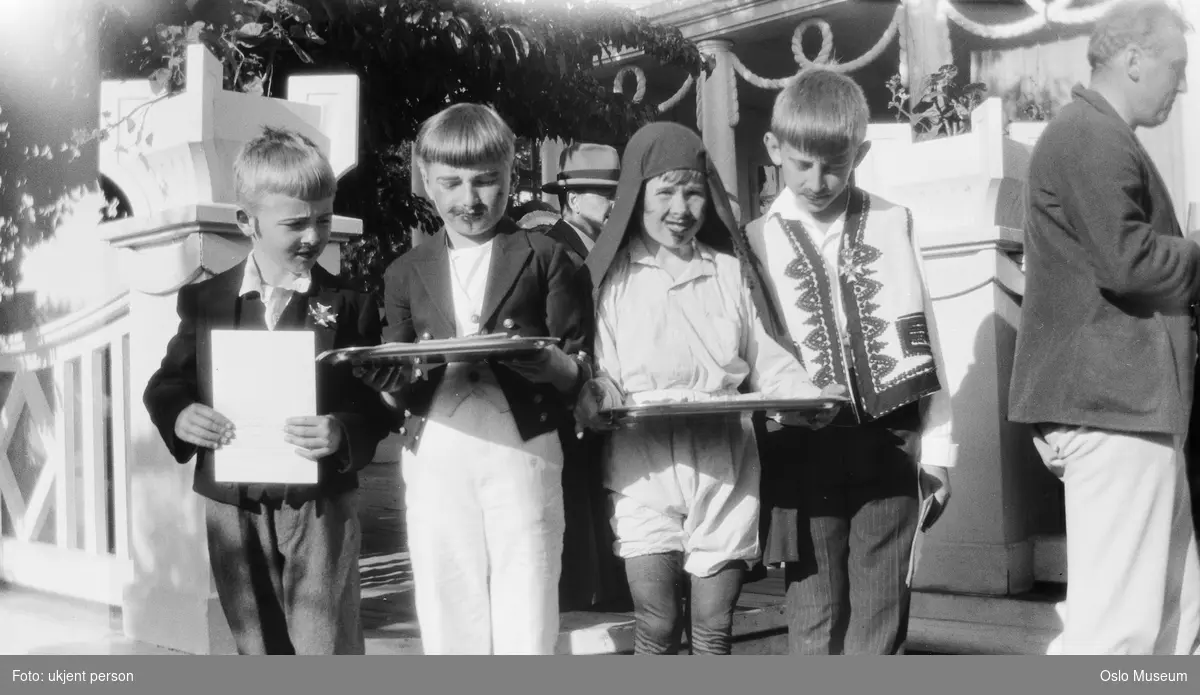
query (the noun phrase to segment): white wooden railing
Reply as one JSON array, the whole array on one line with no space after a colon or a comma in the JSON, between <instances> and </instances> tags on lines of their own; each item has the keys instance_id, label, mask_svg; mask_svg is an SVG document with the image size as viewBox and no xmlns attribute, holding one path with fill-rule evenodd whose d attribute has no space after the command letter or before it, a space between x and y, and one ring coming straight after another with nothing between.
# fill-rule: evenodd
<instances>
[{"instance_id":1,"label":"white wooden railing","mask_svg":"<svg viewBox=\"0 0 1200 695\"><path fill-rule=\"evenodd\" d=\"M130 572L128 505L128 424L131 401L129 381L129 293L124 293L108 301L23 333L0 336L0 385L8 381L7 394L0 390L0 506L0 579L14 584L118 606Z\"/></svg>"}]
</instances>

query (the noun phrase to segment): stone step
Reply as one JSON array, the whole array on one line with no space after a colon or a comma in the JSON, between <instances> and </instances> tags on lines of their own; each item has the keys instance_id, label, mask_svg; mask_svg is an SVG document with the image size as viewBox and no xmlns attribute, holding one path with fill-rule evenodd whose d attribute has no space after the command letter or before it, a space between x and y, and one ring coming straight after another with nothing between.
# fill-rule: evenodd
<instances>
[{"instance_id":1,"label":"stone step","mask_svg":"<svg viewBox=\"0 0 1200 695\"><path fill-rule=\"evenodd\" d=\"M941 653L970 654L1044 654L1050 643L1062 629L1061 608L1065 595L1065 586L1052 583L1040 583L1030 592L1017 596L985 596L920 592L914 593L909 628L908 645L913 650Z\"/></svg>"},{"instance_id":2,"label":"stone step","mask_svg":"<svg viewBox=\"0 0 1200 695\"><path fill-rule=\"evenodd\" d=\"M1032 592L1016 597L982 596L917 592L913 598L908 647L909 652L972 654L1041 654L1062 627L1057 609L1063 597L1063 586L1040 583ZM0 637L0 654L142 654L171 652L152 645L136 642L120 634L120 613L103 606L20 588L0 586L0 616L7 628ZM787 639L781 582L775 577L745 587L734 619L734 654L787 654ZM389 592L377 589L372 598L364 598L367 654L421 654L418 628L404 597L412 592ZM558 652L566 654L622 654L632 652L633 620L629 613L572 612L564 614Z\"/></svg>"},{"instance_id":3,"label":"stone step","mask_svg":"<svg viewBox=\"0 0 1200 695\"><path fill-rule=\"evenodd\" d=\"M1033 539L1033 558L1034 566L1033 570L1035 581L1044 582L1065 583L1067 579L1066 552L1066 534L1039 535Z\"/></svg>"}]
</instances>

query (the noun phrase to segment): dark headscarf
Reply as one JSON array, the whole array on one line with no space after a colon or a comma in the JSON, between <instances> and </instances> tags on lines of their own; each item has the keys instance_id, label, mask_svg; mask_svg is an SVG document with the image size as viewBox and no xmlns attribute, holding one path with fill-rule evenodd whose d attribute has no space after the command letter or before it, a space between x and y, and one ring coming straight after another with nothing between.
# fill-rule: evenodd
<instances>
[{"instance_id":1,"label":"dark headscarf","mask_svg":"<svg viewBox=\"0 0 1200 695\"><path fill-rule=\"evenodd\" d=\"M630 237L641 232L642 195L645 182L668 171L679 169L691 169L705 174L708 192L704 223L695 239L719 251L734 254L736 224L722 181L699 136L687 127L671 122L656 122L644 126L635 133L626 146L613 209L586 263L595 288L599 289L613 262Z\"/></svg>"}]
</instances>

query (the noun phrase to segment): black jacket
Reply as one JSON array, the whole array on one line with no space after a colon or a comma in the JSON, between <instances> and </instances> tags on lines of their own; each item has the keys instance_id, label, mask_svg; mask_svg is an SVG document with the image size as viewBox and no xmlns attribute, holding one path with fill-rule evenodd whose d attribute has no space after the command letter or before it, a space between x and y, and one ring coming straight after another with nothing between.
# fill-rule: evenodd
<instances>
[{"instance_id":1,"label":"black jacket","mask_svg":"<svg viewBox=\"0 0 1200 695\"><path fill-rule=\"evenodd\" d=\"M565 246L572 261L581 266L588 256L588 250L575 228L564 220L560 219L545 232L546 236Z\"/></svg>"},{"instance_id":2,"label":"black jacket","mask_svg":"<svg viewBox=\"0 0 1200 695\"><path fill-rule=\"evenodd\" d=\"M594 322L590 289L562 246L540 234L529 234L505 218L501 232L495 238L480 324L482 332L539 337L563 338L562 349L569 354L591 351ZM452 338L456 336L446 231L442 230L392 263L385 275L385 307L388 327L387 342L398 342ZM573 402L569 403L549 384L534 384L498 363L492 365L522 438L528 440L571 422ZM401 394L407 417L403 430L405 447L414 452L418 446L428 411L445 367L432 367L426 379L415 382Z\"/></svg>"},{"instance_id":3,"label":"black jacket","mask_svg":"<svg viewBox=\"0 0 1200 695\"><path fill-rule=\"evenodd\" d=\"M198 453L193 490L209 499L253 509L265 495L297 504L325 495L331 496L357 487L356 471L372 461L379 441L386 435L392 417L377 393L352 374L350 366L313 365L317 372L317 414L335 415L344 425L349 462L336 454L319 461L319 481L316 485L290 486L220 483L214 480L212 465L213 451L178 440L173 429L180 413L195 401L212 406L210 337L212 329L266 330L266 325L251 326L241 319L244 300L238 295L246 267L246 261L206 281L183 287L178 294L179 327L159 368L146 385L143 400L170 453L182 464ZM277 330L314 330L317 354L330 349L379 344L381 328L376 302L370 295L348 287L343 280L317 266L312 269L312 284L308 293L294 296L279 320ZM337 319L328 327L317 325L309 314L309 306L318 302L331 308Z\"/></svg>"}]
</instances>

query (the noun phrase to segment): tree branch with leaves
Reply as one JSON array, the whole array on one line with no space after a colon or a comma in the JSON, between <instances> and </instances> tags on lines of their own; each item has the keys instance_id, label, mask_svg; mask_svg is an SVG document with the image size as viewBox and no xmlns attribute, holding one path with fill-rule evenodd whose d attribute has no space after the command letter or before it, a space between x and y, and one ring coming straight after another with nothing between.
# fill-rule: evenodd
<instances>
[{"instance_id":1,"label":"tree branch with leaves","mask_svg":"<svg viewBox=\"0 0 1200 695\"><path fill-rule=\"evenodd\" d=\"M694 75L707 68L698 50L674 28L656 25L626 9L600 3L513 4L494 0L267 0L194 2L165 0L158 9L161 20L145 28L115 0L102 17L101 59L105 78L148 78L161 99L184 89L186 46L202 42L223 64L225 89L277 97L287 75L320 72L358 74L362 96L359 165L340 182L335 210L364 221L364 237L346 248L342 257L349 272L364 277L368 286L378 290L385 265L410 246L412 230L433 230L438 220L426 202L412 194L408 148L421 122L452 102L471 101L493 104L520 138L579 138L621 145L639 126L660 116L651 104L634 103L594 77L594 68L622 50L637 50ZM128 115L120 121L77 133L70 147L84 147L131 123ZM12 268L0 273L0 286L11 287L18 273ZM0 267L7 262L0 245Z\"/></svg>"}]
</instances>

